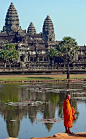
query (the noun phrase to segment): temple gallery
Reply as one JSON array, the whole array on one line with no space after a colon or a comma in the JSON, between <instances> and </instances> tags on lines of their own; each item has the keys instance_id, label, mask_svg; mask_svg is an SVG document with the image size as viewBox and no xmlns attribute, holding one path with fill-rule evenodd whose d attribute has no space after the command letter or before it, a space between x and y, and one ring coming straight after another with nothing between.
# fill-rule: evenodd
<instances>
[{"instance_id":1,"label":"temple gallery","mask_svg":"<svg viewBox=\"0 0 86 139\"><path fill-rule=\"evenodd\" d=\"M17 51L18 49L19 53L19 58L16 64L15 64L16 66L21 68L21 66L28 69L45 69L54 68L52 69L62 68L66 66L66 63L65 63L59 58L52 59L47 56L48 51L52 48L56 48L60 41L55 40L54 26L52 21L49 15L48 14L44 20L44 21L42 29L42 32L38 33L36 33L36 29L32 21L30 23L27 29L23 30L22 31L22 27L20 26L18 14L16 9L13 3L11 2L10 6L8 8L5 19L5 24L2 29L0 33L0 50L3 49L6 44L11 43L15 45ZM76 61L73 64L69 65L73 68L85 68L86 66L86 46L79 46L79 48ZM3 67L3 61L0 61L0 67ZM12 65L13 67L13 62ZM54 63L53 61L54 59ZM9 66L8 64L7 66Z\"/></svg>"}]
</instances>

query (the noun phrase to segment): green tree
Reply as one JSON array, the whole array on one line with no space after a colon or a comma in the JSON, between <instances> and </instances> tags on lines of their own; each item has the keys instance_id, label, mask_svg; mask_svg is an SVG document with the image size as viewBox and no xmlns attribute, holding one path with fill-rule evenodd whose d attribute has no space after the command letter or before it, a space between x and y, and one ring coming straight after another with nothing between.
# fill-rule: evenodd
<instances>
[{"instance_id":1,"label":"green tree","mask_svg":"<svg viewBox=\"0 0 86 139\"><path fill-rule=\"evenodd\" d=\"M52 48L48 51L47 56L52 58L53 62L53 66L55 66L55 58L59 56L59 54L57 50L58 49Z\"/></svg>"},{"instance_id":2,"label":"green tree","mask_svg":"<svg viewBox=\"0 0 86 139\"><path fill-rule=\"evenodd\" d=\"M4 63L4 70L6 67L6 63L8 62L11 70L11 63L17 62L17 61L19 58L19 53L16 49L14 44L6 44L4 47L4 49L1 49L0 54L0 58Z\"/></svg>"},{"instance_id":3,"label":"green tree","mask_svg":"<svg viewBox=\"0 0 86 139\"><path fill-rule=\"evenodd\" d=\"M71 78L70 77L69 69L69 65L75 61L77 57L77 52L78 48L79 48L75 39L71 37L64 37L62 41L58 44L57 48L59 55L64 61L66 64L67 62L67 79Z\"/></svg>"}]
</instances>

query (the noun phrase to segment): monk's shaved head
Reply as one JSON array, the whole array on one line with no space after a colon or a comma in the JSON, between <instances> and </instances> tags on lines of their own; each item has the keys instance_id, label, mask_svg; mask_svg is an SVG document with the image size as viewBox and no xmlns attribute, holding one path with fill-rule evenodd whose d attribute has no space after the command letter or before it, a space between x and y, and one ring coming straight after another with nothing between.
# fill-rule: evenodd
<instances>
[{"instance_id":1,"label":"monk's shaved head","mask_svg":"<svg viewBox=\"0 0 86 139\"><path fill-rule=\"evenodd\" d=\"M70 94L68 94L67 93L66 98L70 100Z\"/></svg>"}]
</instances>

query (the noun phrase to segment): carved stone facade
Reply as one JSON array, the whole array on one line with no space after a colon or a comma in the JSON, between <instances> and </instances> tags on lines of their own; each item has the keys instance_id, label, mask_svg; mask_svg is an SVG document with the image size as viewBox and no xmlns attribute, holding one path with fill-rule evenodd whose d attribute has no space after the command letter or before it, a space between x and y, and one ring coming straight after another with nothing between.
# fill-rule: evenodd
<instances>
[{"instance_id":1,"label":"carved stone facade","mask_svg":"<svg viewBox=\"0 0 86 139\"><path fill-rule=\"evenodd\" d=\"M36 30L32 22L31 22L28 28L27 33L30 33L28 34L32 35L36 34Z\"/></svg>"},{"instance_id":2,"label":"carved stone facade","mask_svg":"<svg viewBox=\"0 0 86 139\"><path fill-rule=\"evenodd\" d=\"M43 37L44 41L55 41L55 37L53 24L51 19L50 19L49 15L48 15L45 20L44 22L43 29Z\"/></svg>"},{"instance_id":3,"label":"carved stone facade","mask_svg":"<svg viewBox=\"0 0 86 139\"><path fill-rule=\"evenodd\" d=\"M56 48L56 47L59 43L59 41L55 41L55 36L53 23L49 16L49 14L45 19L43 24L43 28L41 33L37 34L36 31L36 30L32 22L30 24L28 28L24 30L23 31L19 24L19 18L17 12L17 11L14 6L13 3L11 3L8 9L5 20L5 25L2 30L0 34L0 49L3 49L3 46L8 43L12 43L15 44L16 48L19 52L20 57L18 61L18 66L23 67L30 69L49 69L50 66L54 68L63 67L65 67L64 63L60 60L59 59L55 59L54 66L51 58L50 60L47 56L47 52L52 48ZM81 66L84 67L86 66L85 62L86 58L86 48L84 45L82 48L81 46L78 52L79 53L77 57L78 60L72 66L76 67L75 66L75 65L81 67Z\"/></svg>"},{"instance_id":4,"label":"carved stone facade","mask_svg":"<svg viewBox=\"0 0 86 139\"><path fill-rule=\"evenodd\" d=\"M7 12L5 20L5 27L4 25L2 33L8 33L6 34L11 33L13 33L19 31L21 32L22 30L20 26L19 25L19 20L17 12L13 4L14 3L11 3Z\"/></svg>"}]
</instances>

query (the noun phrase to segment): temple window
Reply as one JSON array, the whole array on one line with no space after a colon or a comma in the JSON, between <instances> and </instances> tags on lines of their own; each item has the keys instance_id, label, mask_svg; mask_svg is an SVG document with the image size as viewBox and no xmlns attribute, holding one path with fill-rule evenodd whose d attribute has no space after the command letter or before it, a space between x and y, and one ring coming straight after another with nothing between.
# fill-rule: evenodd
<instances>
[{"instance_id":1,"label":"temple window","mask_svg":"<svg viewBox=\"0 0 86 139\"><path fill-rule=\"evenodd\" d=\"M24 56L22 56L24 55L20 56L20 60L24 62Z\"/></svg>"},{"instance_id":2,"label":"temple window","mask_svg":"<svg viewBox=\"0 0 86 139\"><path fill-rule=\"evenodd\" d=\"M37 59L35 58L37 57L34 57L34 61L35 63Z\"/></svg>"},{"instance_id":3,"label":"temple window","mask_svg":"<svg viewBox=\"0 0 86 139\"><path fill-rule=\"evenodd\" d=\"M30 61L33 61L33 57L30 57Z\"/></svg>"},{"instance_id":4,"label":"temple window","mask_svg":"<svg viewBox=\"0 0 86 139\"><path fill-rule=\"evenodd\" d=\"M28 57L28 62L29 60L29 55Z\"/></svg>"},{"instance_id":5,"label":"temple window","mask_svg":"<svg viewBox=\"0 0 86 139\"><path fill-rule=\"evenodd\" d=\"M48 61L49 60L45 57L44 56L44 61Z\"/></svg>"},{"instance_id":6,"label":"temple window","mask_svg":"<svg viewBox=\"0 0 86 139\"><path fill-rule=\"evenodd\" d=\"M39 61L43 61L43 57L39 57Z\"/></svg>"}]
</instances>

